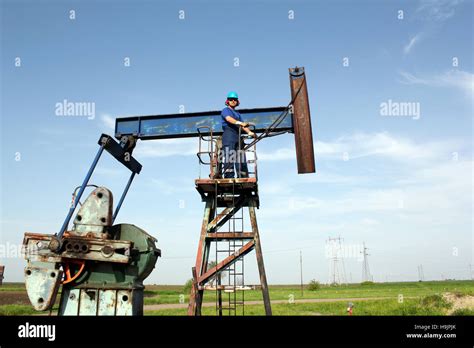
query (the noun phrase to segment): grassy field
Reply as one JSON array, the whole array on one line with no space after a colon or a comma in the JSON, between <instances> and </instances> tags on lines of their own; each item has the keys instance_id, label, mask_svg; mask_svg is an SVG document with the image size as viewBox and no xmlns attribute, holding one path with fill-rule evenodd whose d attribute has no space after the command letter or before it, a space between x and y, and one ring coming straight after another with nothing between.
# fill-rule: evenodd
<instances>
[{"instance_id":1,"label":"grassy field","mask_svg":"<svg viewBox=\"0 0 474 348\"><path fill-rule=\"evenodd\" d=\"M377 283L364 285L358 284L352 284L341 286L322 286L320 290L311 291L304 289L302 294L299 286L295 285L276 285L270 286L270 296L271 300L288 300L292 297L294 300L309 299L367 298L370 297L390 297L396 299L401 295L405 298L414 297L420 297L444 293L445 292L455 292L474 295L474 281L434 281L432 282L410 282L388 283ZM180 295L184 295L184 301L188 303L188 295L183 291L183 287L178 287L168 286L164 289L160 289L160 286L147 286L145 294L145 305L150 304L166 304L179 303ZM262 300L262 295L260 290L251 290L245 292L245 301ZM215 302L216 294L214 290L205 292L204 302Z\"/></svg>"},{"instance_id":2,"label":"grassy field","mask_svg":"<svg viewBox=\"0 0 474 348\"><path fill-rule=\"evenodd\" d=\"M353 315L360 315L364 316L371 315L394 315L398 316L411 315L446 315L451 306L439 295L433 295L420 299L408 299L400 303L396 300L353 301ZM319 303L298 303L272 304L273 315L287 316L300 315L308 316L319 315L330 315L343 316L347 315L347 301L335 301L337 302ZM243 313L241 307L237 311L237 315L266 315L262 305L246 305ZM186 315L186 309L164 309L156 311L147 311L144 315L173 315L175 316ZM217 315L216 307L205 307L203 310L203 315ZM469 311L452 313L455 315L474 315L474 310ZM224 311L222 315L229 315L229 311ZM235 315L232 310L231 315Z\"/></svg>"},{"instance_id":3,"label":"grassy field","mask_svg":"<svg viewBox=\"0 0 474 348\"><path fill-rule=\"evenodd\" d=\"M302 295L299 285L276 285L270 286L270 300L284 302L272 304L273 315L347 315L346 311L349 298L354 305L354 315L474 315L474 308L469 303L462 308L458 308L442 297L444 293L454 293L459 297L471 299L474 294L474 281L430 281L422 282L375 283L371 284L352 284L341 286L322 286L317 290L311 291L305 288ZM147 305L188 303L189 296L185 292L183 286L163 285L147 285L145 292L145 315L186 315L186 308L147 310ZM29 304L24 285L20 283L8 283L0 287L0 315L24 315L37 314ZM245 315L264 315L263 304L249 304L244 307ZM260 290L245 291L245 301L261 301L262 297ZM204 302L215 303L216 291L206 291ZM215 306L203 307L203 315L216 315ZM310 299L331 299L331 302L306 303L299 302ZM243 314L240 306L237 314ZM228 296L224 295L224 302Z\"/></svg>"}]
</instances>

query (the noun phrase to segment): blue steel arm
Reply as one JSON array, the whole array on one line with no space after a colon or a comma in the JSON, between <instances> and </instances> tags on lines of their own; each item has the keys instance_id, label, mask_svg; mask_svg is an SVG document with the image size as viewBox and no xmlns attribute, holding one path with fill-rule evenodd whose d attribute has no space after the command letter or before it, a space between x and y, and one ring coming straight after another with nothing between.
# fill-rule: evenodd
<instances>
[{"instance_id":1,"label":"blue steel arm","mask_svg":"<svg viewBox=\"0 0 474 348\"><path fill-rule=\"evenodd\" d=\"M113 224L125 198L126 194L127 194L133 180L136 173L134 172L133 171L124 190L121 197L119 202L117 206L113 215L112 221L112 225Z\"/></svg>"}]
</instances>

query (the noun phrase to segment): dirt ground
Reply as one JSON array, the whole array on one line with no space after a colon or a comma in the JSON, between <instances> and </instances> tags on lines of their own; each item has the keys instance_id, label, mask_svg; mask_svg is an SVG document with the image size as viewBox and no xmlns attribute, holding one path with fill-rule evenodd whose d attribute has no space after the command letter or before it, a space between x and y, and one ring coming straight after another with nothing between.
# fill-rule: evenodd
<instances>
[{"instance_id":1,"label":"dirt ground","mask_svg":"<svg viewBox=\"0 0 474 348\"><path fill-rule=\"evenodd\" d=\"M23 291L3 291L1 292L0 293L0 305L20 304L22 305L26 304L30 304L27 293Z\"/></svg>"},{"instance_id":2,"label":"dirt ground","mask_svg":"<svg viewBox=\"0 0 474 348\"><path fill-rule=\"evenodd\" d=\"M474 296L468 295L462 295L450 293L446 293L442 295L446 301L452 304L452 307L448 312L449 315L459 309L463 309L465 308L470 309L474 309Z\"/></svg>"}]
</instances>

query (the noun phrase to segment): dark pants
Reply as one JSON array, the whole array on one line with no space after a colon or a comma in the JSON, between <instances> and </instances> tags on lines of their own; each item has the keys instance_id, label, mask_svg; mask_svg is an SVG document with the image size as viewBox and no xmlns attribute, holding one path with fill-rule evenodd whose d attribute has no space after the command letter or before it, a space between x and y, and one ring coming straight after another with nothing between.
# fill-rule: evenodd
<instances>
[{"instance_id":1,"label":"dark pants","mask_svg":"<svg viewBox=\"0 0 474 348\"><path fill-rule=\"evenodd\" d=\"M238 178L248 178L248 168L245 154L244 150L239 150L239 142L240 144L240 148L242 149L244 145L240 138L239 140L238 134L229 130L227 131L225 130L222 137L222 144L223 172L223 178L235 178L234 166Z\"/></svg>"}]
</instances>

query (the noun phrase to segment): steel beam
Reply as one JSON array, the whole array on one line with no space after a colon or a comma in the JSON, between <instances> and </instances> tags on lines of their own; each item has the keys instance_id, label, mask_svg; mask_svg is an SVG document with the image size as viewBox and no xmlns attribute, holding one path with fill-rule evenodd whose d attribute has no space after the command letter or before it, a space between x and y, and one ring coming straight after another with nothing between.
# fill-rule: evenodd
<instances>
[{"instance_id":1,"label":"steel beam","mask_svg":"<svg viewBox=\"0 0 474 348\"><path fill-rule=\"evenodd\" d=\"M227 257L216 265L216 266L212 268L206 272L198 278L198 285L204 283L221 270L231 265L239 258L244 256L248 253L253 250L255 244L253 240L246 244L238 250L233 254Z\"/></svg>"},{"instance_id":2,"label":"steel beam","mask_svg":"<svg viewBox=\"0 0 474 348\"><path fill-rule=\"evenodd\" d=\"M236 212L242 208L247 199L245 196L240 197L234 206L228 207L226 208L211 221L208 225L207 231L209 232L213 232L217 230L221 227L228 221L229 221Z\"/></svg>"},{"instance_id":3,"label":"steel beam","mask_svg":"<svg viewBox=\"0 0 474 348\"><path fill-rule=\"evenodd\" d=\"M210 127L213 135L222 135L222 124L221 111L208 111L195 113L139 116L125 117L116 119L115 130L115 136L118 140L124 135L131 135L142 140L191 137L206 136L212 134L209 132L198 132L198 128L204 125ZM269 108L243 109L238 110L245 121L255 124L255 132L262 132L276 120L285 109L285 107L273 107ZM283 121L275 130L275 132L286 131L292 131L293 128L291 115L288 115Z\"/></svg>"}]
</instances>

